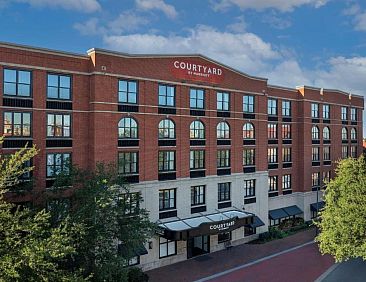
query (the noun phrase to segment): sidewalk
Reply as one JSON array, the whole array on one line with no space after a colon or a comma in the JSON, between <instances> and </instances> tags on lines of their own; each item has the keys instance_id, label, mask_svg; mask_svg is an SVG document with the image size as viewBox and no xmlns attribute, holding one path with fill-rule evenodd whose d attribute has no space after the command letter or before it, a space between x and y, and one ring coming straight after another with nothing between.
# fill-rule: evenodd
<instances>
[{"instance_id":1,"label":"sidewalk","mask_svg":"<svg viewBox=\"0 0 366 282\"><path fill-rule=\"evenodd\" d=\"M231 248L230 250L225 250L208 254L202 257L195 258L171 265L146 272L149 275L150 281L170 281L174 280L174 282L187 281L194 281L236 267L291 248L312 241L315 235L315 229L310 229L282 239L273 241L263 244L245 244Z\"/></svg>"}]
</instances>

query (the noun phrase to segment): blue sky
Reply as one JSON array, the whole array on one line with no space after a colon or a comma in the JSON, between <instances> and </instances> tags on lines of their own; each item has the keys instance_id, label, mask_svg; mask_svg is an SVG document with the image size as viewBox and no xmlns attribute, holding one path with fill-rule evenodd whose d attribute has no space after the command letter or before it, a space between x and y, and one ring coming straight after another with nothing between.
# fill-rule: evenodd
<instances>
[{"instance_id":1,"label":"blue sky","mask_svg":"<svg viewBox=\"0 0 366 282\"><path fill-rule=\"evenodd\" d=\"M334 88L362 95L366 94L366 1L345 0L155 0L0 0L0 40L4 41L82 53L93 46L131 53L200 53L252 75L267 77L270 84L282 85L292 87L304 84L327 88Z\"/></svg>"}]
</instances>

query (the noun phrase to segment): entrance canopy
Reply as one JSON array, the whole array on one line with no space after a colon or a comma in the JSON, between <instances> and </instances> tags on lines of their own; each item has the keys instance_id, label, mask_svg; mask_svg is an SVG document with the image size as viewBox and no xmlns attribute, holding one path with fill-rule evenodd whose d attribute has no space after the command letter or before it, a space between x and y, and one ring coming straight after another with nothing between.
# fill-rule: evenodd
<instances>
[{"instance_id":1,"label":"entrance canopy","mask_svg":"<svg viewBox=\"0 0 366 282\"><path fill-rule=\"evenodd\" d=\"M303 213L303 212L298 206L294 205L292 206L290 206L282 208L271 210L269 212L269 218L272 220L276 220L287 217L292 216L298 215Z\"/></svg>"},{"instance_id":2,"label":"entrance canopy","mask_svg":"<svg viewBox=\"0 0 366 282\"><path fill-rule=\"evenodd\" d=\"M319 211L324 208L325 204L325 202L323 201L321 201L317 203L310 204L310 207L311 211L317 212L318 211Z\"/></svg>"},{"instance_id":3,"label":"entrance canopy","mask_svg":"<svg viewBox=\"0 0 366 282\"><path fill-rule=\"evenodd\" d=\"M254 216L253 214L237 210L231 210L229 211L221 212L184 219L182 219L158 224L161 230L160 235L165 238L171 240L186 240L193 237L205 235L211 235L231 231L246 225L253 224Z\"/></svg>"}]
</instances>

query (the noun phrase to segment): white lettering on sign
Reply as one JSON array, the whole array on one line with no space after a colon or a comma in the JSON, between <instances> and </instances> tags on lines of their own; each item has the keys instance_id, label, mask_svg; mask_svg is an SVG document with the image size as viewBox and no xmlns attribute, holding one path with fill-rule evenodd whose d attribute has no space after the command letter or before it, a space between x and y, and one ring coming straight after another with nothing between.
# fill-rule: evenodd
<instances>
[{"instance_id":1,"label":"white lettering on sign","mask_svg":"<svg viewBox=\"0 0 366 282\"><path fill-rule=\"evenodd\" d=\"M209 228L211 230L216 230L221 231L225 230L229 228L235 224L235 221L231 221L229 222L223 223L210 225Z\"/></svg>"},{"instance_id":2,"label":"white lettering on sign","mask_svg":"<svg viewBox=\"0 0 366 282\"><path fill-rule=\"evenodd\" d=\"M191 75L210 78L209 77L212 75L222 76L222 70L221 68L211 67L203 65L181 61L174 61L174 68L182 70L186 70L189 75Z\"/></svg>"}]
</instances>

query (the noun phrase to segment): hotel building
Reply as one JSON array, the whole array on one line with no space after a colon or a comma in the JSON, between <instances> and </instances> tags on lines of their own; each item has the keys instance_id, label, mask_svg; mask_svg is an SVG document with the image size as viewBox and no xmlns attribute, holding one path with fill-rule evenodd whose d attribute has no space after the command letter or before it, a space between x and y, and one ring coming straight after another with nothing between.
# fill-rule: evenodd
<instances>
[{"instance_id":1,"label":"hotel building","mask_svg":"<svg viewBox=\"0 0 366 282\"><path fill-rule=\"evenodd\" d=\"M55 173L64 169L68 160L82 168L94 168L97 162L117 163L120 172L131 185L131 192L141 192L144 201L141 205L149 211L151 220L159 224L162 232L151 239L130 263L139 265L146 270L184 260L189 258L253 240L270 226L277 225L284 219L296 216L311 220L322 205L321 197L324 180L334 177L335 162L342 158L359 156L362 152L362 127L363 97L337 90L302 86L291 88L269 85L266 79L246 74L201 55L133 55L93 48L84 55L5 43L0 43L0 117L1 131L6 137L0 149L3 154L10 153L26 144L36 144L41 152L33 159L35 184L32 192L16 199L20 201L33 201L36 194L52 186ZM133 202L133 193L128 198Z\"/></svg>"}]
</instances>

